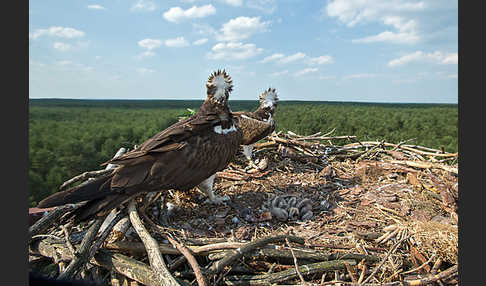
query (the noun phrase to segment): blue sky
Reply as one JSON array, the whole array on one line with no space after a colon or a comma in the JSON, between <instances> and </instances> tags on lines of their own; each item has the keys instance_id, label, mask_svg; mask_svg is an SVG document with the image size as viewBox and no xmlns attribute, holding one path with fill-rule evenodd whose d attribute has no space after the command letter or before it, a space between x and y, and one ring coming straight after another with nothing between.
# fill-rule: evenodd
<instances>
[{"instance_id":1,"label":"blue sky","mask_svg":"<svg viewBox=\"0 0 486 286\"><path fill-rule=\"evenodd\" d=\"M335 0L331 1L303 0L169 0L165 1L143 0L73 0L69 1L29 0L29 98L138 99L205 99L205 81L213 70L225 68L233 79L234 87L229 99L256 100L259 94L269 87L276 88L281 100L442 103L458 103L458 1L442 0Z\"/></svg>"}]
</instances>

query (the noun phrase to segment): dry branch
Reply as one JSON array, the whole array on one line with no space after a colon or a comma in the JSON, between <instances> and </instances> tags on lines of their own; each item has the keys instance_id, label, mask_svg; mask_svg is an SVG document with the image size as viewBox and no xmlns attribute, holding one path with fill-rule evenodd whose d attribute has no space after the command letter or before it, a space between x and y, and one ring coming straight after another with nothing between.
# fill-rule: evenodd
<instances>
[{"instance_id":1,"label":"dry branch","mask_svg":"<svg viewBox=\"0 0 486 286\"><path fill-rule=\"evenodd\" d=\"M154 271L158 276L159 282L165 285L179 286L179 284L174 278L169 271L165 263L158 247L157 241L151 237L151 236L143 225L137 213L134 198L128 203L128 211L131 223L144 244L149 258L150 264Z\"/></svg>"},{"instance_id":2,"label":"dry branch","mask_svg":"<svg viewBox=\"0 0 486 286\"><path fill-rule=\"evenodd\" d=\"M292 242L303 244L305 243L305 240L302 238L294 236L282 235L278 235L280 236L266 237L249 243L235 250L230 254L225 257L219 261L218 261L208 270L213 273L218 273L222 271L226 266L231 265L235 261L243 256L244 254L252 251L267 244L285 241L287 239Z\"/></svg>"},{"instance_id":3,"label":"dry branch","mask_svg":"<svg viewBox=\"0 0 486 286\"><path fill-rule=\"evenodd\" d=\"M207 285L205 277L202 274L199 265L194 257L187 248L170 237L167 237L167 238L171 244L175 247L182 253L189 263L194 272L197 281L199 286L205 286Z\"/></svg>"},{"instance_id":4,"label":"dry branch","mask_svg":"<svg viewBox=\"0 0 486 286\"><path fill-rule=\"evenodd\" d=\"M228 276L226 277L225 282L228 285L269 285L274 283L278 283L286 281L297 278L298 275L295 268L291 268L293 269L286 270L268 275L267 274L250 276L252 275ZM304 276L315 274L319 274L323 273L327 271L331 271L339 269L345 269L347 264L352 265L356 265L356 262L353 260L332 260L334 261L329 261L307 264L301 266L301 271Z\"/></svg>"},{"instance_id":5,"label":"dry branch","mask_svg":"<svg viewBox=\"0 0 486 286\"><path fill-rule=\"evenodd\" d=\"M29 242L33 236L44 232L50 227L54 224L58 222L58 221L64 214L77 208L77 205L73 205L69 204L64 206L57 207L39 220L36 223L29 227Z\"/></svg>"},{"instance_id":6,"label":"dry branch","mask_svg":"<svg viewBox=\"0 0 486 286\"><path fill-rule=\"evenodd\" d=\"M94 239L95 239L97 233L106 216L106 215L96 219L89 229L82 241L79 250L75 253L75 257L70 263L64 272L59 275L58 280L71 279L76 275L89 260L90 258L90 248Z\"/></svg>"}]
</instances>

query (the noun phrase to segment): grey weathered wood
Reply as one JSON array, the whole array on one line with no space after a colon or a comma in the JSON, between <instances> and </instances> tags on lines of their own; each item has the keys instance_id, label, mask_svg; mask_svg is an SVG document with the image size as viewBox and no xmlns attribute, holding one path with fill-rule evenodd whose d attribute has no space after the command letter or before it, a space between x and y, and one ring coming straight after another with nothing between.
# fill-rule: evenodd
<instances>
[{"instance_id":1,"label":"grey weathered wood","mask_svg":"<svg viewBox=\"0 0 486 286\"><path fill-rule=\"evenodd\" d=\"M89 258L91 245L96 236L101 225L106 217L106 214L105 216L97 218L91 226L82 241L80 246L79 251L74 259L70 263L63 273L60 274L57 279L60 280L71 279L81 270L83 265L89 261Z\"/></svg>"},{"instance_id":2,"label":"grey weathered wood","mask_svg":"<svg viewBox=\"0 0 486 286\"><path fill-rule=\"evenodd\" d=\"M150 264L155 273L157 273L157 276L161 285L178 286L180 285L171 274L168 269L163 258L158 246L158 242L151 236L142 223L137 213L135 205L135 200L131 200L128 205L128 211L130 220L132 225L144 244L147 251L148 256Z\"/></svg>"},{"instance_id":3,"label":"grey weathered wood","mask_svg":"<svg viewBox=\"0 0 486 286\"><path fill-rule=\"evenodd\" d=\"M298 274L295 268L290 269L282 271L276 273L259 275L247 275L227 276L225 279L225 283L228 285L270 285L297 278ZM356 262L353 260L334 260L302 265L299 266L300 271L304 276L314 274L319 274L328 271L336 270L341 269L345 269L347 263L350 265L356 265Z\"/></svg>"},{"instance_id":4,"label":"grey weathered wood","mask_svg":"<svg viewBox=\"0 0 486 286\"><path fill-rule=\"evenodd\" d=\"M106 269L115 271L129 278L148 286L157 286L161 285L156 273L146 264L124 255L101 249L100 249L89 262L102 267ZM54 259L56 261L68 261L74 258L65 243L53 243L52 239L46 237L46 239L35 241L30 246L30 252Z\"/></svg>"},{"instance_id":5,"label":"grey weathered wood","mask_svg":"<svg viewBox=\"0 0 486 286\"><path fill-rule=\"evenodd\" d=\"M29 227L29 236L28 240L30 241L32 237L33 236L38 234L43 233L57 221L61 217L68 212L76 208L77 206L69 204L70 205L66 205L58 207L51 211L36 222L36 223Z\"/></svg>"}]
</instances>

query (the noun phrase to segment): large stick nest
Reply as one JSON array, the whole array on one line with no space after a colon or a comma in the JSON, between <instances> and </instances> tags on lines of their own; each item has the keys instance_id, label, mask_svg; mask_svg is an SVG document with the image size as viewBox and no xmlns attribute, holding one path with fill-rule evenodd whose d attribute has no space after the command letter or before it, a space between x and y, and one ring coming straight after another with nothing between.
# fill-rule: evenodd
<instances>
[{"instance_id":1,"label":"large stick nest","mask_svg":"<svg viewBox=\"0 0 486 286\"><path fill-rule=\"evenodd\" d=\"M358 142L354 136L334 136L317 134L302 137L289 131L287 134L275 133L255 145L254 159L259 168L251 168L242 154L238 155L228 167L216 176L214 190L217 195L230 197L225 204L213 205L196 189L186 192L174 190L139 197L136 201L139 214L148 234L158 242L160 252L172 276L179 284L232 285L309 284L315 283L332 284L338 282L351 285L364 282L368 285L376 283L425 285L435 280L445 285L457 284L458 242L457 214L458 208L458 155L404 142L395 144L386 142ZM151 252L127 219L126 207L107 217L94 241L98 248L81 249L86 233L94 228L95 222L79 225L59 225L57 219L77 206L67 206L53 210L30 228L29 253L31 270L55 277L81 278L107 284L129 282L150 285L154 282ZM84 265L69 275L62 275L73 261L73 252L86 253ZM119 223L106 227L114 216Z\"/></svg>"}]
</instances>

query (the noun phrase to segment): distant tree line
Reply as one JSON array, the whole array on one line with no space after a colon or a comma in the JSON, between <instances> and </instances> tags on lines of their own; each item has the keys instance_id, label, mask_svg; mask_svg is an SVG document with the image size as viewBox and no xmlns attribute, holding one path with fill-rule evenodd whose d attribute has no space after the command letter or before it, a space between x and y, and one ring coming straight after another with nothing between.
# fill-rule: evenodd
<instances>
[{"instance_id":1,"label":"distant tree line","mask_svg":"<svg viewBox=\"0 0 486 286\"><path fill-rule=\"evenodd\" d=\"M28 185L30 206L35 206L41 199L56 191L63 182L86 171L101 169L100 164L111 158L120 147L131 147L144 141L177 121L178 117L188 115L187 108L196 109L202 104L200 100L183 101L169 100L66 100L59 99L43 100L31 100L29 102L29 164ZM458 114L457 105L437 104L387 104L285 101L279 103L275 116L277 126L276 131L291 131L304 135L319 132L325 133L335 128L333 135L356 135L359 140L383 140L396 143L413 138L417 138L410 143L435 148L444 147L447 152L457 152L458 144ZM229 101L233 111L252 110L258 106L258 101Z\"/></svg>"}]
</instances>

